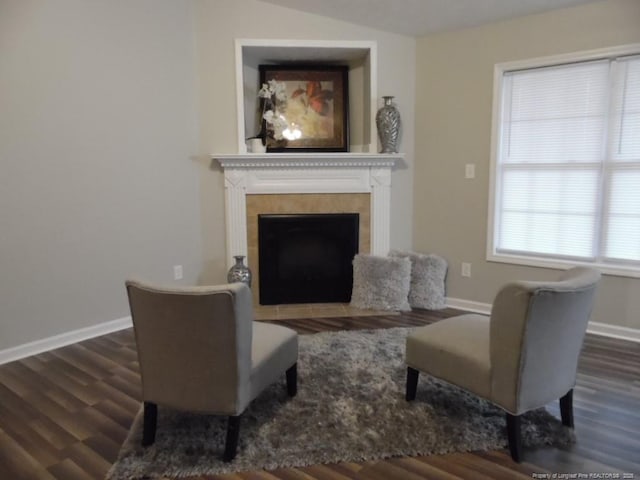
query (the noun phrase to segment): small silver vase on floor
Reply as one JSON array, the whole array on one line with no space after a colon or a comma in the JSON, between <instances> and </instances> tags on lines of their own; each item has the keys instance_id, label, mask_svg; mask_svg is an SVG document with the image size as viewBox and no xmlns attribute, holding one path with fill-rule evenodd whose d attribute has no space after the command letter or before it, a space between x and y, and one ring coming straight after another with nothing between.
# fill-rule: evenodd
<instances>
[{"instance_id":1,"label":"small silver vase on floor","mask_svg":"<svg viewBox=\"0 0 640 480\"><path fill-rule=\"evenodd\" d=\"M382 150L380 153L398 153L398 142L401 125L400 113L392 102L394 96L383 96L384 102L384 106L377 111L376 118L376 124L379 136L382 146Z\"/></svg>"},{"instance_id":2,"label":"small silver vase on floor","mask_svg":"<svg viewBox=\"0 0 640 480\"><path fill-rule=\"evenodd\" d=\"M244 265L243 261L245 257L242 255L234 256L236 263L232 266L227 275L227 279L228 283L232 283L241 282L246 284L251 288L252 273L248 266Z\"/></svg>"}]
</instances>

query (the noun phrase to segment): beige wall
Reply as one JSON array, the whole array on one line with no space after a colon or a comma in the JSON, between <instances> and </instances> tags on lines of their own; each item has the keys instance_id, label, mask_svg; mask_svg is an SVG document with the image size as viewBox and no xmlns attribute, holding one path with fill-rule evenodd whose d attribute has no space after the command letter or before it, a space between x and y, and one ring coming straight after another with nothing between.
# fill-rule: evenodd
<instances>
[{"instance_id":1,"label":"beige wall","mask_svg":"<svg viewBox=\"0 0 640 480\"><path fill-rule=\"evenodd\" d=\"M130 274L166 283L173 278L173 265L184 265L185 282L195 281L201 272L201 256L197 166L190 158L197 150L195 67L191 5L171 0L101 1L69 0L1 0L0 5L0 350L129 316L123 280Z\"/></svg>"},{"instance_id":2,"label":"beige wall","mask_svg":"<svg viewBox=\"0 0 640 480\"><path fill-rule=\"evenodd\" d=\"M394 95L405 122L402 144L407 163L393 173L392 203L402 214L392 216L392 245L397 248L411 247L415 86L415 40L249 0L139 0L133 1L39 0L1 0L0 13L0 350L129 316L123 279L133 275L164 283L172 281L173 265L184 265L184 283L225 281L228 254L224 244L224 181L219 166L208 158L210 153L237 153L234 46L235 38L282 38L328 40L373 40L378 42L378 95Z\"/></svg>"},{"instance_id":3,"label":"beige wall","mask_svg":"<svg viewBox=\"0 0 640 480\"><path fill-rule=\"evenodd\" d=\"M450 270L447 283L447 296L490 304L500 285L512 279L551 279L558 271L486 262L486 250L493 69L495 63L640 42L640 2L636 0L612 0L515 19L486 26L424 37L418 40L417 51L416 158L414 197L414 246L417 250L440 253L450 261ZM640 280L610 276L605 276L597 298L593 321L640 329ZM476 179L464 180L466 163L476 163ZM464 278L460 276L461 262L472 262L472 278Z\"/></svg>"},{"instance_id":4,"label":"beige wall","mask_svg":"<svg viewBox=\"0 0 640 480\"><path fill-rule=\"evenodd\" d=\"M392 209L391 227L392 233L391 243L394 248L407 248L411 246L412 232L414 120L415 88L415 39L387 33L252 0L197 0L195 14L196 22L200 94L200 147L203 169L200 179L202 223L205 266L203 281L217 281L223 276L230 253L224 251L224 190L222 173L216 162L212 163L207 160L206 153L237 153L234 39L239 38L266 39L358 40L376 41L378 48L378 95L394 95L404 123L401 149L406 155L406 164L395 170L392 179Z\"/></svg>"},{"instance_id":5,"label":"beige wall","mask_svg":"<svg viewBox=\"0 0 640 480\"><path fill-rule=\"evenodd\" d=\"M253 0L138 0L131 2L68 0L1 0L0 13L0 350L128 316L123 280L131 274L161 282L171 282L173 265L184 264L185 283L224 281L228 254L224 247L224 184L221 170L207 155L211 153L235 153L236 137L234 38L276 38L378 41L378 95L395 95L405 124L401 146L407 162L393 173L391 247L418 249L443 253L450 261L449 296L488 303L501 283L515 277L548 278L551 271L484 262L493 63L640 41L640 3L634 0L605 2L422 39L416 40L269 5ZM596 321L640 327L632 312L640 310L638 281L608 276L598 298ZM477 163L477 179L468 182L463 179L464 163ZM461 260L473 262L473 278L463 280L459 274ZM414 166L414 146L419 153Z\"/></svg>"}]
</instances>

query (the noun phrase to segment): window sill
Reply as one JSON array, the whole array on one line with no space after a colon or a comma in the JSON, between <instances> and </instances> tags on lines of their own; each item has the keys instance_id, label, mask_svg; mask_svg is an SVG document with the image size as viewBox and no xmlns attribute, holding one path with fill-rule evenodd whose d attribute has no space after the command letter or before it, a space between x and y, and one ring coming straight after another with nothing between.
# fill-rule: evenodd
<instances>
[{"instance_id":1,"label":"window sill","mask_svg":"<svg viewBox=\"0 0 640 480\"><path fill-rule=\"evenodd\" d=\"M487 261L492 262L512 264L526 266L564 270L576 266L582 266L595 268L605 275L633 278L640 278L640 268L633 266L617 265L589 262L583 262L572 260L549 259L538 257L529 257L513 255L489 253L486 258Z\"/></svg>"}]
</instances>

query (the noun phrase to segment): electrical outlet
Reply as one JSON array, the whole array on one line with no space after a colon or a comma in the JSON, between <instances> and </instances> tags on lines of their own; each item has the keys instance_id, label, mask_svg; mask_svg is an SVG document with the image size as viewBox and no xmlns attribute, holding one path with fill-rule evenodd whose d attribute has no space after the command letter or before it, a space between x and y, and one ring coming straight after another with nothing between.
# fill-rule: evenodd
<instances>
[{"instance_id":1,"label":"electrical outlet","mask_svg":"<svg viewBox=\"0 0 640 480\"><path fill-rule=\"evenodd\" d=\"M183 279L183 269L182 265L175 265L173 268L174 276L174 280L179 280Z\"/></svg>"},{"instance_id":2,"label":"electrical outlet","mask_svg":"<svg viewBox=\"0 0 640 480\"><path fill-rule=\"evenodd\" d=\"M471 263L462 262L462 268L461 275L464 277L471 277Z\"/></svg>"},{"instance_id":3,"label":"electrical outlet","mask_svg":"<svg viewBox=\"0 0 640 480\"><path fill-rule=\"evenodd\" d=\"M465 178L467 179L471 179L475 178L475 164L466 164L465 167Z\"/></svg>"}]
</instances>

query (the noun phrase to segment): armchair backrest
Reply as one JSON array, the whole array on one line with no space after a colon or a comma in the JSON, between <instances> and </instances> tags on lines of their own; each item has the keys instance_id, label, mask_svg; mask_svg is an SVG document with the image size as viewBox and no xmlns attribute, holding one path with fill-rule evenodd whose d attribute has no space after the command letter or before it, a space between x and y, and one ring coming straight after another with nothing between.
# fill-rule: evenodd
<instances>
[{"instance_id":1,"label":"armchair backrest","mask_svg":"<svg viewBox=\"0 0 640 480\"><path fill-rule=\"evenodd\" d=\"M143 400L170 407L197 412L226 415L238 415L249 403L250 389L252 330L253 316L251 294L248 287L241 283L209 287L184 287L168 288L155 286L130 279L126 284L134 327L143 389Z\"/></svg>"},{"instance_id":2,"label":"armchair backrest","mask_svg":"<svg viewBox=\"0 0 640 480\"><path fill-rule=\"evenodd\" d=\"M504 286L498 293L493 304L490 329L491 382L492 400L513 414L519 414L531 409L540 407L561 397L574 387L579 356L592 310L596 287L601 273L589 268L577 267L564 272L557 282L515 282Z\"/></svg>"}]
</instances>

